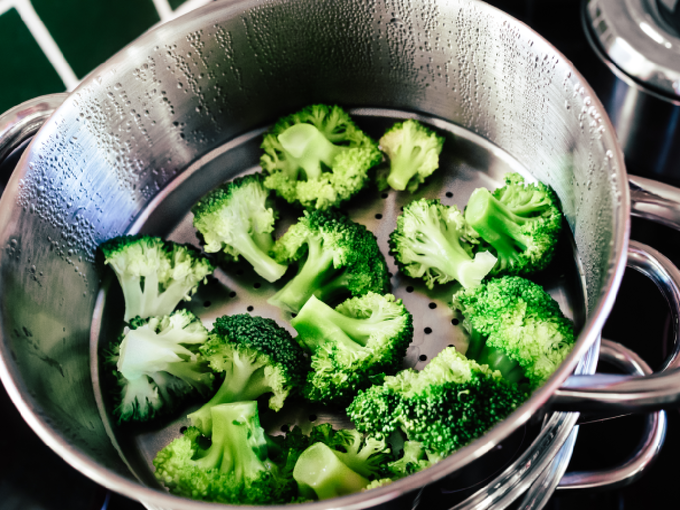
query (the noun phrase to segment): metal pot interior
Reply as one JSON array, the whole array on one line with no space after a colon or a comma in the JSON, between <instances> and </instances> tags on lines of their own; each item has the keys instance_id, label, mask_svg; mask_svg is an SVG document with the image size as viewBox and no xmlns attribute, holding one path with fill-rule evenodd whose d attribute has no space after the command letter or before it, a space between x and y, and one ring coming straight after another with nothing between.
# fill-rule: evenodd
<instances>
[{"instance_id":1,"label":"metal pot interior","mask_svg":"<svg viewBox=\"0 0 680 510\"><path fill-rule=\"evenodd\" d=\"M517 169L553 186L560 198L576 246L576 259L569 253L569 269L554 276L552 290L575 318L582 332L573 354L556 375L519 410L484 438L432 468L385 488L346 498L347 507L372 505L446 475L473 461L535 415L596 339L621 277L627 240L628 193L622 157L609 122L591 90L567 60L526 26L484 3L470 0L417 2L292 0L261 2L218 2L149 32L92 73L45 125L24 155L0 202L1 241L4 247L0 266L2 353L0 376L28 422L51 447L95 481L131 496L175 508L195 506L138 483L154 483L140 466L148 465L148 453L178 430L123 442L108 418L98 363L99 340L115 333L115 306L105 303L96 248L101 241L125 232L142 230L194 241L187 209L208 189L243 172L257 170L259 133L277 118L312 102L337 103L350 109L375 132L389 119L415 115L448 133L445 170L423 190L422 195L442 197L462 207L474 185L494 185L505 170ZM217 279L221 284L192 305L199 307L210 301L202 316L259 304L267 287L253 289L253 280L239 274ZM386 200L379 195L349 207L377 229L386 229L404 198L392 193ZM461 341L443 304L434 311L422 308L451 332L436 336L444 345ZM435 352L439 342L416 345L409 351L413 365ZM408 292L395 274L395 292L417 295L416 308L447 297Z\"/></svg>"}]
</instances>

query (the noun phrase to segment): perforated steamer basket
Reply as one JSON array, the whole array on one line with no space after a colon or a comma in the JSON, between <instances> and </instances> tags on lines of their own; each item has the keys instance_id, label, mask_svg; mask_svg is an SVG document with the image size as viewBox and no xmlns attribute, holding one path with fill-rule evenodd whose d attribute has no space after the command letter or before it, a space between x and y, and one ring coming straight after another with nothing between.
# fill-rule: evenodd
<instances>
[{"instance_id":1,"label":"perforated steamer basket","mask_svg":"<svg viewBox=\"0 0 680 510\"><path fill-rule=\"evenodd\" d=\"M575 408L603 400L560 389L580 361L584 371L592 371L600 329L613 302L627 257L630 199L622 157L603 109L577 71L554 48L522 24L482 2L472 0L417 2L292 0L217 2L149 32L93 72L63 103L45 123L24 154L0 202L0 236L4 250L0 260L2 381L26 420L43 439L69 463L103 485L155 507L180 509L222 507L171 496L154 482L149 461L157 449L179 434L180 420L159 430L122 435L109 418L98 353L117 330L115 291L94 262L97 244L123 232L146 231L196 243L187 210L200 196L220 182L257 169L259 136L277 118L312 103L336 103L348 108L374 137L393 119L416 117L447 134L441 170L416 194L463 206L475 185L495 186L505 171L515 170L551 185L559 195L574 242L542 281L576 322L580 334L572 354L544 386L520 408L483 437L433 467L385 487L335 500L305 504L306 508L362 508L386 504L411 506L420 488L471 466L522 427L565 418L546 414L556 406ZM464 347L465 336L446 305L452 288L431 293L400 275L391 264L393 290L414 314L416 334L405 364L419 368L446 344ZM251 312L285 321L285 317L265 304L274 287L255 278L246 266L222 269L189 305L208 323L223 313ZM408 195L369 189L345 207L351 216L375 231L386 255L386 236ZM338 418L319 409L298 408L262 420L274 429L293 418L309 427L310 412L320 421ZM657 406L678 399L673 392L655 401L633 398L635 405ZM540 451L556 454L560 442ZM529 452L525 458L533 463L539 457Z\"/></svg>"}]
</instances>

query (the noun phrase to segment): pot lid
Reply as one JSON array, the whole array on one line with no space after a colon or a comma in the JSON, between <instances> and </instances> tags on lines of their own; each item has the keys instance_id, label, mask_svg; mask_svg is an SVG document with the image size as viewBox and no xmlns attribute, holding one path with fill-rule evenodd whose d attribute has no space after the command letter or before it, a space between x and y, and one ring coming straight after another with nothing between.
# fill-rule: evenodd
<instances>
[{"instance_id":1,"label":"pot lid","mask_svg":"<svg viewBox=\"0 0 680 510\"><path fill-rule=\"evenodd\" d=\"M588 0L585 5L585 22L606 55L612 62L631 77L663 93L669 94L674 97L680 97L680 0Z\"/></svg>"}]
</instances>

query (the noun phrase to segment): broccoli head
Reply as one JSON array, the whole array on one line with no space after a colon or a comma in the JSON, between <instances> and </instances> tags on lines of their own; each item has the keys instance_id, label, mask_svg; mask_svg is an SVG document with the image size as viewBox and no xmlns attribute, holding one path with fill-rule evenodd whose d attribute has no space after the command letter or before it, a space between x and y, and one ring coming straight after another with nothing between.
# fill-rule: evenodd
<instances>
[{"instance_id":1,"label":"broccoli head","mask_svg":"<svg viewBox=\"0 0 680 510\"><path fill-rule=\"evenodd\" d=\"M385 293L389 290L389 278L386 261L379 248L375 236L364 226L354 222L336 209L306 212L285 234L276 241L273 252L277 261L285 263L298 262L298 273L279 290L268 302L286 311L297 313L312 295L327 303L370 292Z\"/></svg>"},{"instance_id":2,"label":"broccoli head","mask_svg":"<svg viewBox=\"0 0 680 510\"><path fill-rule=\"evenodd\" d=\"M303 393L308 400L331 404L347 404L360 390L382 381L385 374L395 374L402 366L404 356L413 336L412 316L406 309L401 300L396 300L393 295L382 295L371 292L365 295L349 299L333 309L312 295L291 323L298 333L297 341L311 352L311 369Z\"/></svg>"},{"instance_id":3,"label":"broccoli head","mask_svg":"<svg viewBox=\"0 0 680 510\"><path fill-rule=\"evenodd\" d=\"M264 182L265 186L273 190L287 202L301 205L307 208L323 209L338 205L354 195L363 188L368 179L368 170L380 162L382 157L376 143L358 128L348 114L338 106L311 105L293 114L280 119L265 136L261 146L264 152L261 158L261 166L268 175Z\"/></svg>"},{"instance_id":4,"label":"broccoli head","mask_svg":"<svg viewBox=\"0 0 680 510\"><path fill-rule=\"evenodd\" d=\"M146 235L125 235L113 238L100 245L106 264L110 265L114 271L122 289L125 303L125 322L137 316L144 318L169 315L182 300L190 300L200 284L214 271L214 265L193 246L181 244Z\"/></svg>"},{"instance_id":5,"label":"broccoli head","mask_svg":"<svg viewBox=\"0 0 680 510\"><path fill-rule=\"evenodd\" d=\"M547 380L572 349L574 341L573 322L562 314L558 303L539 285L517 275L497 278L492 278L475 289L463 289L453 296L453 308L461 311L464 318L464 326L470 333L470 343L467 356L501 371L506 379L518 381L526 376L534 388Z\"/></svg>"},{"instance_id":6,"label":"broccoli head","mask_svg":"<svg viewBox=\"0 0 680 510\"><path fill-rule=\"evenodd\" d=\"M263 185L264 176L260 173L240 177L217 188L201 199L192 209L194 226L200 233L204 242L206 253L223 253L227 259L235 261L242 257L252 265L256 273L269 282L277 281L285 272L288 266L277 263L269 254L274 243L272 233L274 229L275 217L273 209L267 206L267 200L270 193Z\"/></svg>"},{"instance_id":7,"label":"broccoli head","mask_svg":"<svg viewBox=\"0 0 680 510\"><path fill-rule=\"evenodd\" d=\"M277 411L281 409L285 400L291 392L296 392L302 387L309 365L302 349L285 329L280 326L272 319L244 314L219 317L215 322L210 337L200 349L201 357L207 361L214 372L224 376L222 384L212 398L199 409L188 416L192 424L201 430L202 434L209 434L211 427L211 408L219 404L250 400L254 400L263 395L271 393L268 407Z\"/></svg>"},{"instance_id":8,"label":"broccoli head","mask_svg":"<svg viewBox=\"0 0 680 510\"><path fill-rule=\"evenodd\" d=\"M465 218L472 228L478 232L481 238L489 244L499 259L491 275L527 275L544 269L552 260L562 227L562 215L558 205L557 196L551 188L541 183L531 184L525 182L522 176L516 173L510 173L505 176L505 185L492 193L484 188L478 188L472 193L465 210Z\"/></svg>"},{"instance_id":9,"label":"broccoli head","mask_svg":"<svg viewBox=\"0 0 680 510\"><path fill-rule=\"evenodd\" d=\"M352 493L365 489L374 481L383 479L388 463L392 459L389 443L381 436L367 436L355 430L342 429L335 432L328 423L314 428L306 442L295 442L298 448L303 447L294 464L293 475L298 484L298 488L301 496L310 499L325 499Z\"/></svg>"},{"instance_id":10,"label":"broccoli head","mask_svg":"<svg viewBox=\"0 0 680 510\"><path fill-rule=\"evenodd\" d=\"M208 331L194 314L186 310L178 310L170 315L145 319L137 318L132 320L128 331L123 335L120 344L116 345L108 361L116 366L115 374L117 378L119 393L115 398L117 404L113 410L119 422L147 421L174 410L189 397L198 393L205 395L212 389L213 376L198 355L198 349L208 338Z\"/></svg>"},{"instance_id":11,"label":"broccoli head","mask_svg":"<svg viewBox=\"0 0 680 510\"><path fill-rule=\"evenodd\" d=\"M439 200L419 199L406 205L397 220L397 228L390 236L390 248L400 270L410 277L424 279L428 288L432 289L434 285L457 281L464 287L475 287L489 273L496 263L496 257L488 251L478 251L479 235L467 223L457 207L443 205Z\"/></svg>"},{"instance_id":12,"label":"broccoli head","mask_svg":"<svg viewBox=\"0 0 680 510\"><path fill-rule=\"evenodd\" d=\"M360 432L389 435L395 431L402 431L409 441L420 442L425 450L436 456L445 456L475 440L520 405L526 398L526 393L514 384L503 379L500 373L467 358L451 347L442 350L420 373L410 368L393 376L387 376L382 386L374 386L360 393L348 407L348 415Z\"/></svg>"},{"instance_id":13,"label":"broccoli head","mask_svg":"<svg viewBox=\"0 0 680 510\"><path fill-rule=\"evenodd\" d=\"M439 156L443 147L444 138L431 129L425 126L416 120L410 119L403 122L397 123L387 130L380 140L379 145L389 158L390 167L386 182L392 189L401 191L406 190L413 192L439 167Z\"/></svg>"},{"instance_id":14,"label":"broccoli head","mask_svg":"<svg viewBox=\"0 0 680 510\"><path fill-rule=\"evenodd\" d=\"M422 443L415 441L405 441L401 452L401 456L396 460L388 463L388 470L392 479L396 479L404 477L427 468L439 461L441 457L431 454L424 449Z\"/></svg>"},{"instance_id":15,"label":"broccoli head","mask_svg":"<svg viewBox=\"0 0 680 510\"><path fill-rule=\"evenodd\" d=\"M198 428L188 427L183 436L175 440L158 452L153 461L155 468L155 477L174 494L194 499L231 504L265 505L290 502L295 487L281 476L275 464L269 459L266 435L260 424L256 401L246 401L219 405L211 407L212 425L210 440L202 436Z\"/></svg>"}]
</instances>

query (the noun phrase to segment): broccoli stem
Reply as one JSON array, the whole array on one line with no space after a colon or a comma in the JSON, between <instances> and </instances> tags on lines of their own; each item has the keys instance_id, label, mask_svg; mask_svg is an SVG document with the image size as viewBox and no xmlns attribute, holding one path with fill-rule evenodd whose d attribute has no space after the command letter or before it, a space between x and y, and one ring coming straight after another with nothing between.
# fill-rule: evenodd
<instances>
[{"instance_id":1,"label":"broccoli stem","mask_svg":"<svg viewBox=\"0 0 680 510\"><path fill-rule=\"evenodd\" d=\"M212 408L221 404L250 400L254 400L272 389L265 383L264 368L261 364L253 363L251 357L247 355L239 355L238 351L235 351L232 362L232 369L226 373L223 382L213 397L198 410L188 415L191 423L205 435L210 435L213 426L212 419Z\"/></svg>"},{"instance_id":2,"label":"broccoli stem","mask_svg":"<svg viewBox=\"0 0 680 510\"><path fill-rule=\"evenodd\" d=\"M487 242L496 250L500 259L512 262L517 260L518 253L526 249L527 243L519 228L530 220L516 215L497 199L485 188L478 188L472 194L465 210L465 219L480 235Z\"/></svg>"},{"instance_id":3,"label":"broccoli stem","mask_svg":"<svg viewBox=\"0 0 680 510\"><path fill-rule=\"evenodd\" d=\"M321 241L312 237L308 242L308 254L300 270L287 284L268 300L269 303L289 312L297 313L314 292L321 288L333 274L333 252L322 248Z\"/></svg>"},{"instance_id":4,"label":"broccoli stem","mask_svg":"<svg viewBox=\"0 0 680 510\"><path fill-rule=\"evenodd\" d=\"M409 182L413 177L422 163L426 154L420 146L415 146L406 139L405 139L390 158L390 172L387 178L388 185L393 189L401 191L405 190Z\"/></svg>"},{"instance_id":5,"label":"broccoli stem","mask_svg":"<svg viewBox=\"0 0 680 510\"><path fill-rule=\"evenodd\" d=\"M151 311L157 308L159 289L159 283L158 276L155 272L145 277L141 277L128 273L124 273L119 277L126 307L124 320L128 322L137 315L141 317L147 317L157 315ZM135 310L135 315L132 315L132 310Z\"/></svg>"},{"instance_id":6,"label":"broccoli stem","mask_svg":"<svg viewBox=\"0 0 680 510\"><path fill-rule=\"evenodd\" d=\"M195 364L188 363L183 360L174 363L170 363L166 366L165 371L189 384L194 388L200 391L210 384L211 377L209 373L201 371Z\"/></svg>"},{"instance_id":7,"label":"broccoli stem","mask_svg":"<svg viewBox=\"0 0 680 510\"><path fill-rule=\"evenodd\" d=\"M211 447L199 454L199 458L194 459L198 467L204 470L217 469L224 473L230 473L235 477L242 480L251 480L256 478L258 473L266 469L264 462L267 458L267 445L263 430L260 426L257 403L253 401L247 401L216 406L211 409L212 423Z\"/></svg>"},{"instance_id":8,"label":"broccoli stem","mask_svg":"<svg viewBox=\"0 0 680 510\"><path fill-rule=\"evenodd\" d=\"M335 145L326 138L320 130L310 123L298 123L288 128L279 135L278 139L284 149L296 165L304 170L307 180L314 180L319 178L322 172L321 163L331 169L334 158L345 149Z\"/></svg>"},{"instance_id":9,"label":"broccoli stem","mask_svg":"<svg viewBox=\"0 0 680 510\"><path fill-rule=\"evenodd\" d=\"M317 350L321 343L328 341L341 343L353 350L358 346L365 346L372 332L376 329L377 325L368 318L360 319L349 317L338 312L312 295L291 323L298 332L298 340L305 338L305 346L313 352Z\"/></svg>"},{"instance_id":10,"label":"broccoli stem","mask_svg":"<svg viewBox=\"0 0 680 510\"><path fill-rule=\"evenodd\" d=\"M518 383L525 377L524 372L518 362L512 359L500 350L488 345L486 337L473 328L470 334L469 344L465 356L476 361L481 365L486 364L492 369L500 371L504 379L514 383Z\"/></svg>"},{"instance_id":11,"label":"broccoli stem","mask_svg":"<svg viewBox=\"0 0 680 510\"><path fill-rule=\"evenodd\" d=\"M283 276L287 269L287 266L278 263L265 251L258 245L248 232L238 232L234 237L233 245L243 257L247 261L252 265L256 273L268 281L272 282L276 281Z\"/></svg>"},{"instance_id":12,"label":"broccoli stem","mask_svg":"<svg viewBox=\"0 0 680 510\"><path fill-rule=\"evenodd\" d=\"M517 361L513 360L500 350L486 344L483 349L479 357L476 361L481 364L487 364L491 369L500 371L504 379L510 382L519 383L524 377L524 371Z\"/></svg>"},{"instance_id":13,"label":"broccoli stem","mask_svg":"<svg viewBox=\"0 0 680 510\"><path fill-rule=\"evenodd\" d=\"M322 500L358 492L369 485L369 480L360 475L344 464L326 444L319 442L306 449L300 456L294 467L293 476L297 482L300 493L303 497L315 497Z\"/></svg>"}]
</instances>

